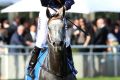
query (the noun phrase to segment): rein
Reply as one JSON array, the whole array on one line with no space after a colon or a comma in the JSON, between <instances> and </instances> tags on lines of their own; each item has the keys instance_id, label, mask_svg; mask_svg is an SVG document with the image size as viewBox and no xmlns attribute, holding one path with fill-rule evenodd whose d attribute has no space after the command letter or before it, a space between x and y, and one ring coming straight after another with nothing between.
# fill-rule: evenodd
<instances>
[{"instance_id":1,"label":"rein","mask_svg":"<svg viewBox=\"0 0 120 80\"><path fill-rule=\"evenodd\" d=\"M89 34L78 26L71 21L68 17L64 16L65 19L66 17L66 20L73 24L75 26L86 35L88 36ZM50 9L52 9L56 12L58 11L53 8ZM70 28L70 27L69 26L69 28Z\"/></svg>"}]
</instances>

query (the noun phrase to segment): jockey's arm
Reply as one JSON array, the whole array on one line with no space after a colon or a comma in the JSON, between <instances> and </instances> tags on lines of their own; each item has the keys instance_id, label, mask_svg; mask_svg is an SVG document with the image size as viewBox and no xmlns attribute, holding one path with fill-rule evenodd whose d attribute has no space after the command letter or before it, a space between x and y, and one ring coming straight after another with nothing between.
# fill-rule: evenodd
<instances>
[{"instance_id":1,"label":"jockey's arm","mask_svg":"<svg viewBox=\"0 0 120 80\"><path fill-rule=\"evenodd\" d=\"M92 36L88 35L87 34L86 39L83 45L85 47L90 43L91 37Z\"/></svg>"},{"instance_id":2,"label":"jockey's arm","mask_svg":"<svg viewBox=\"0 0 120 80\"><path fill-rule=\"evenodd\" d=\"M74 0L65 0L65 2L64 6L66 10L70 9L73 4L74 4Z\"/></svg>"},{"instance_id":3,"label":"jockey's arm","mask_svg":"<svg viewBox=\"0 0 120 80\"><path fill-rule=\"evenodd\" d=\"M62 10L69 10L74 3L74 0L65 0L65 4L59 9L58 9L56 14L60 14L64 11Z\"/></svg>"}]
</instances>

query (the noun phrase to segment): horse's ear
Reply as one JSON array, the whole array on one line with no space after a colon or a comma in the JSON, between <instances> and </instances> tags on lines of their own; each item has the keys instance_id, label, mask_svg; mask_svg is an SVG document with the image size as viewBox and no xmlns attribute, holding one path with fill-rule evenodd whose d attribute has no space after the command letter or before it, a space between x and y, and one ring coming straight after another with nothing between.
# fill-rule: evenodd
<instances>
[{"instance_id":1,"label":"horse's ear","mask_svg":"<svg viewBox=\"0 0 120 80\"><path fill-rule=\"evenodd\" d=\"M47 7L46 11L46 15L49 19L51 16L49 9Z\"/></svg>"}]
</instances>

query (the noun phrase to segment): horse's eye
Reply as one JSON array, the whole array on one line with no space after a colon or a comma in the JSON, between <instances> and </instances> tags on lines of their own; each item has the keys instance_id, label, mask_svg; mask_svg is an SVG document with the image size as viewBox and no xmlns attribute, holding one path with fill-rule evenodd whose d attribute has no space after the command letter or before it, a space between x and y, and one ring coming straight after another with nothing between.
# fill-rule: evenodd
<instances>
[{"instance_id":1,"label":"horse's eye","mask_svg":"<svg viewBox=\"0 0 120 80\"><path fill-rule=\"evenodd\" d=\"M50 30L49 26L48 29L49 30Z\"/></svg>"},{"instance_id":2,"label":"horse's eye","mask_svg":"<svg viewBox=\"0 0 120 80\"><path fill-rule=\"evenodd\" d=\"M55 42L53 42L54 47L55 46Z\"/></svg>"}]
</instances>

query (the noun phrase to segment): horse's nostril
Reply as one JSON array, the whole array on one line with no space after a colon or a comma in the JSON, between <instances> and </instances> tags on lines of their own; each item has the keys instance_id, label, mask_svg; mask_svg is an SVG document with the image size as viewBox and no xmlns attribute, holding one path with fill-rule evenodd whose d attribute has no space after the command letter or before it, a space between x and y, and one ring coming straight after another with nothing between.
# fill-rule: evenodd
<instances>
[{"instance_id":1,"label":"horse's nostril","mask_svg":"<svg viewBox=\"0 0 120 80\"><path fill-rule=\"evenodd\" d=\"M60 46L61 46L65 43L63 41L60 41Z\"/></svg>"},{"instance_id":2,"label":"horse's nostril","mask_svg":"<svg viewBox=\"0 0 120 80\"><path fill-rule=\"evenodd\" d=\"M60 42L53 42L53 45L56 46L61 46L65 43L62 41L58 41Z\"/></svg>"},{"instance_id":3,"label":"horse's nostril","mask_svg":"<svg viewBox=\"0 0 120 80\"><path fill-rule=\"evenodd\" d=\"M54 41L53 43L54 47L56 43Z\"/></svg>"}]
</instances>

